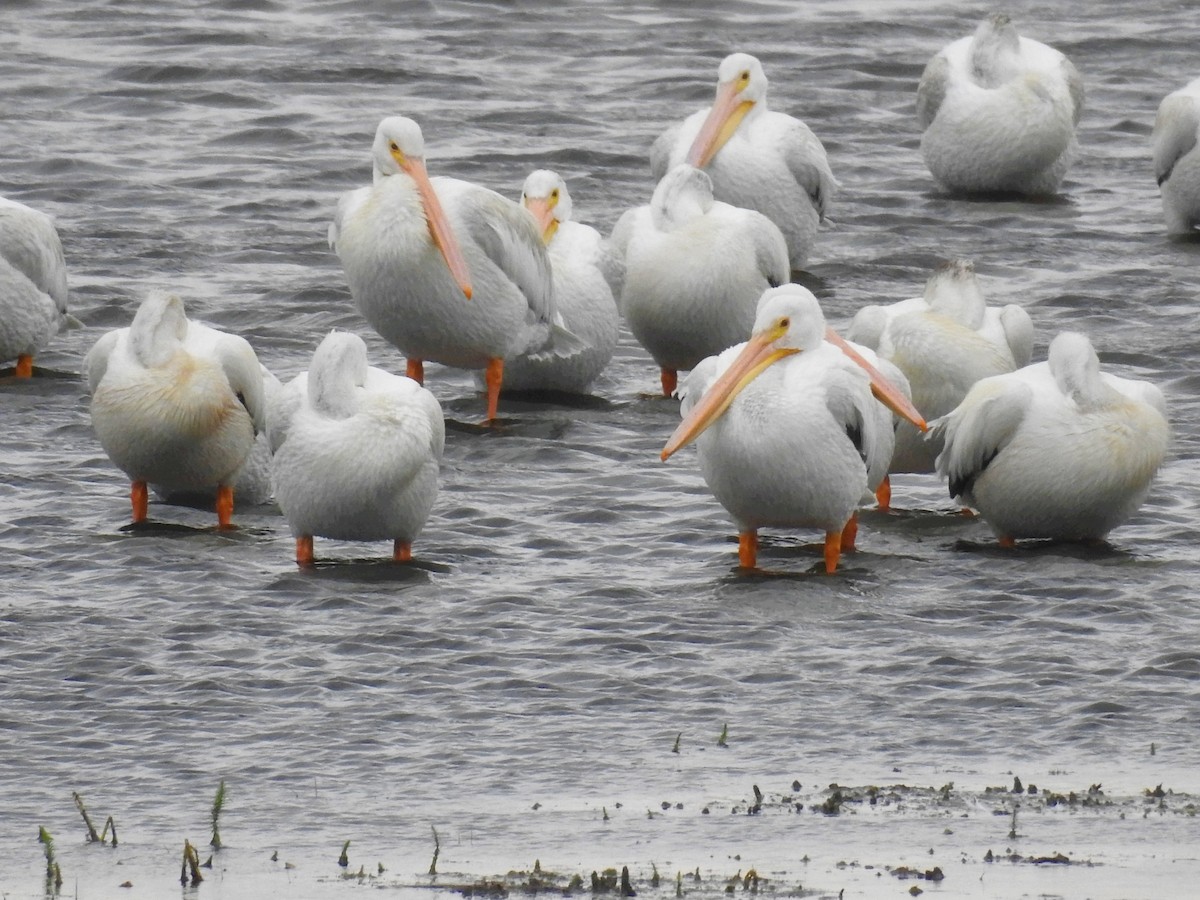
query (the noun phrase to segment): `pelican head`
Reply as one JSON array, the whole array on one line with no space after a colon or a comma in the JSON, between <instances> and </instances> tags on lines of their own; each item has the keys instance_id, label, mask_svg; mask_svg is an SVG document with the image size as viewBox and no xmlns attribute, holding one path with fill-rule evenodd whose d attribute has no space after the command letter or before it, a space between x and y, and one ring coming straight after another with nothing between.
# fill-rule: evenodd
<instances>
[{"instance_id":1,"label":"pelican head","mask_svg":"<svg viewBox=\"0 0 1200 900\"><path fill-rule=\"evenodd\" d=\"M1076 332L1061 332L1051 342L1048 349L1049 367L1061 392L1075 401L1081 408L1088 409L1102 405L1111 395L1111 391L1101 377L1098 356L1088 337Z\"/></svg>"},{"instance_id":2,"label":"pelican head","mask_svg":"<svg viewBox=\"0 0 1200 900\"><path fill-rule=\"evenodd\" d=\"M974 330L983 325L986 309L986 301L981 290L971 260L957 259L940 265L929 278L925 287L923 297L933 311Z\"/></svg>"},{"instance_id":3,"label":"pelican head","mask_svg":"<svg viewBox=\"0 0 1200 900\"><path fill-rule=\"evenodd\" d=\"M129 339L132 352L143 366L150 367L163 365L173 356L186 336L188 324L183 302L177 295L161 291L152 291L139 307L130 326Z\"/></svg>"},{"instance_id":4,"label":"pelican head","mask_svg":"<svg viewBox=\"0 0 1200 900\"><path fill-rule=\"evenodd\" d=\"M521 203L533 216L537 223L544 243L549 244L553 238L560 222L570 221L572 213L572 202L564 180L554 171L542 169L533 172L527 177L522 188Z\"/></svg>"},{"instance_id":5,"label":"pelican head","mask_svg":"<svg viewBox=\"0 0 1200 900\"><path fill-rule=\"evenodd\" d=\"M712 181L707 173L687 163L681 163L667 172L656 186L650 202L651 214L655 225L662 230L669 230L708 213L714 202Z\"/></svg>"},{"instance_id":6,"label":"pelican head","mask_svg":"<svg viewBox=\"0 0 1200 900\"><path fill-rule=\"evenodd\" d=\"M366 381L368 366L366 345L360 337L354 333L334 330L322 340L314 352L308 371L307 387L310 406L330 418L345 418L353 415L357 408L355 389L363 386Z\"/></svg>"},{"instance_id":7,"label":"pelican head","mask_svg":"<svg viewBox=\"0 0 1200 900\"><path fill-rule=\"evenodd\" d=\"M451 274L468 299L472 296L470 273L459 244L430 180L425 167L423 135L418 124L408 117L394 116L383 119L378 126L373 146L374 175L376 183L385 177L408 176L414 183L427 223L431 239L445 260Z\"/></svg>"},{"instance_id":8,"label":"pelican head","mask_svg":"<svg viewBox=\"0 0 1200 900\"><path fill-rule=\"evenodd\" d=\"M973 76L985 88L996 88L1020 74L1017 59L1020 54L1020 37L1015 26L1007 14L995 13L985 18L978 27L973 37L970 50Z\"/></svg>"},{"instance_id":9,"label":"pelican head","mask_svg":"<svg viewBox=\"0 0 1200 900\"><path fill-rule=\"evenodd\" d=\"M718 69L718 81L715 100L686 158L688 163L703 169L731 137L747 114L758 104L765 104L767 80L759 59L745 53L734 53L724 59Z\"/></svg>"}]
</instances>

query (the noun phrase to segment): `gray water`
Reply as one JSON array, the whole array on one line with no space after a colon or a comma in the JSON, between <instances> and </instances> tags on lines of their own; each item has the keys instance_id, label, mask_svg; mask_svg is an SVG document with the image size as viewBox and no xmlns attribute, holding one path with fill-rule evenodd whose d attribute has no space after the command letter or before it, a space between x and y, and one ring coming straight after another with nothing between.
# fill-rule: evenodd
<instances>
[{"instance_id":1,"label":"gray water","mask_svg":"<svg viewBox=\"0 0 1200 900\"><path fill-rule=\"evenodd\" d=\"M939 194L919 158L914 86L928 57L974 28L986 6L908 2L518 4L297 2L87 3L47 0L0 8L0 192L56 216L69 262L73 310L85 327L61 335L37 361L46 376L0 387L0 897L42 896L41 825L55 835L70 897L172 897L185 836L207 853L209 804L222 778L230 790L216 869L189 897L343 896L337 853L351 839L351 869L388 867L377 885L401 892L423 882L438 829L442 871L483 878L540 861L546 868L732 872L771 860L779 886L814 880L833 893L855 877L832 867L856 852L890 864L928 865L945 823L920 820L880 834L814 816L730 817L756 783L765 791L898 781L981 790L1019 776L1065 790L1200 790L1200 620L1195 461L1200 424L1194 316L1200 244L1166 239L1148 146L1158 100L1197 75L1195 15L1178 2L1008 3L1021 30L1069 54L1087 83L1080 156L1056 202L971 202ZM1101 549L1042 545L1001 552L983 523L963 519L932 476L897 479L894 514L865 513L856 554L831 578L818 573L818 534L764 531L763 577L738 573L732 524L706 490L690 450L662 464L657 454L678 420L676 403L653 398L658 371L627 333L590 401L570 405L501 400L505 427L486 431L469 373L428 366L427 379L450 419L440 498L408 568L385 563L390 547L318 541L319 569L297 571L290 534L273 504L236 510L237 532L216 533L211 511L155 503L152 528L129 532L128 483L95 441L78 368L103 331L125 325L150 288L181 294L191 315L243 335L282 379L304 368L315 344L334 326L362 334L375 365L402 372L402 358L357 315L325 233L339 194L370 181L369 144L381 116L406 113L423 124L431 173L467 178L514 197L530 169L552 167L568 179L578 218L604 230L651 192L647 148L664 126L710 101L718 60L736 48L758 54L771 81L770 105L804 118L824 142L842 188L812 256L809 280L834 325L863 305L915 296L938 261L972 257L991 301L1023 303L1038 329L1035 359L1061 328L1089 332L1109 370L1158 382L1167 395L1176 439L1144 508ZM1185 896L1190 882L1155 882L1165 872L1196 876L1194 819L1142 840L1108 822L1108 858L1087 896ZM926 885L945 896L1037 894L1056 875L1024 875L1025 881ZM85 845L71 791L121 828L120 849ZM938 846L942 866L1003 846L1008 823L982 815L980 840L963 850ZM859 877L858 892L899 897L908 885ZM1116 887L1123 872L1143 887Z\"/></svg>"}]
</instances>

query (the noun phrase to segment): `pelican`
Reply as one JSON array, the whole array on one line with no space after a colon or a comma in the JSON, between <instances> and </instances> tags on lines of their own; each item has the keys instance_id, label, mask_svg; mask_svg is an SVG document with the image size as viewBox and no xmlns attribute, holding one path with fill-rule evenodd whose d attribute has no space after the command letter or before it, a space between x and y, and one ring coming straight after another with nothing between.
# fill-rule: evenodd
<instances>
[{"instance_id":1,"label":"pelican","mask_svg":"<svg viewBox=\"0 0 1200 900\"><path fill-rule=\"evenodd\" d=\"M868 346L903 372L911 389L912 402L927 421L947 414L962 401L970 387L981 378L1013 371L1029 363L1033 341L1033 324L1024 309L1013 303L1000 308L988 308L971 262L957 259L938 268L927 281L923 297L909 299L887 306L871 305L858 310L847 332L847 339ZM941 446L937 436L924 435L910 423L901 420L897 426L895 451L888 471L894 473L931 473ZM889 507L890 481L882 481L877 495L881 509Z\"/></svg>"},{"instance_id":2,"label":"pelican","mask_svg":"<svg viewBox=\"0 0 1200 900\"><path fill-rule=\"evenodd\" d=\"M134 523L145 521L148 510L148 483L160 486L163 493L215 490L219 528L230 527L234 501L233 482L255 443L255 434L265 428L265 403L262 370L253 349L245 339L187 320L182 300L175 295L155 290L141 303L130 326L104 334L86 355L84 365L91 397L91 418L100 443L114 464L130 477Z\"/></svg>"},{"instance_id":3,"label":"pelican","mask_svg":"<svg viewBox=\"0 0 1200 900\"><path fill-rule=\"evenodd\" d=\"M891 422L877 414L875 394L896 413L919 419L909 402L859 355L847 351L827 326L816 298L802 286L790 284L763 293L750 340L704 361L691 372L684 386L682 421L661 452L664 460L695 439L702 473L710 489L734 519L739 530L739 563L747 569L756 566L758 528L767 526L816 527L825 531L824 561L827 573L835 572L848 525L869 482L869 470L887 466Z\"/></svg>"},{"instance_id":4,"label":"pelican","mask_svg":"<svg viewBox=\"0 0 1200 900\"><path fill-rule=\"evenodd\" d=\"M974 34L948 44L928 62L917 88L917 108L923 157L934 179L953 192L1014 192L1027 195L1052 195L1058 188L1077 151L1075 130L1083 110L1084 90L1078 71L1062 53L1044 44L1020 36L1007 15L993 14L981 22Z\"/></svg>"},{"instance_id":5,"label":"pelican","mask_svg":"<svg viewBox=\"0 0 1200 900\"><path fill-rule=\"evenodd\" d=\"M1196 148L1200 133L1200 77L1183 88L1168 95L1159 106L1152 136L1155 173L1160 188L1168 233L1173 234L1192 234L1200 225L1200 151Z\"/></svg>"},{"instance_id":6,"label":"pelican","mask_svg":"<svg viewBox=\"0 0 1200 900\"><path fill-rule=\"evenodd\" d=\"M582 342L561 327L554 300L549 256L531 217L514 202L478 185L446 177L428 178L421 128L408 117L388 117L379 123L373 146L374 184L342 195L328 238L340 259L358 309L375 330L407 356L407 375L422 384L424 359L455 367L486 370L488 420L495 420L505 360L518 355L570 356L584 349Z\"/></svg>"},{"instance_id":7,"label":"pelican","mask_svg":"<svg viewBox=\"0 0 1200 900\"><path fill-rule=\"evenodd\" d=\"M933 423L932 431L944 437L944 448L937 460L937 471L949 479L949 494L977 509L1004 546L1012 546L1016 538L1100 539L1136 512L1165 456L1170 435L1162 391L1148 382L1123 379L1100 371L1098 357L1086 336L1068 331L1056 336L1049 346L1048 361L978 381L955 411Z\"/></svg>"},{"instance_id":8,"label":"pelican","mask_svg":"<svg viewBox=\"0 0 1200 900\"><path fill-rule=\"evenodd\" d=\"M273 464L275 496L296 540L296 560L301 565L313 564L313 536L359 541L393 539L393 559L409 561L412 542L425 525L438 491L438 472L444 446L444 421L440 405L431 393L411 379L368 366L366 344L356 334L333 331L316 347L309 369L289 382L272 408L270 438L275 449Z\"/></svg>"},{"instance_id":9,"label":"pelican","mask_svg":"<svg viewBox=\"0 0 1200 900\"><path fill-rule=\"evenodd\" d=\"M790 275L786 244L778 228L763 214L714 200L711 180L705 172L684 162L669 171L657 186L649 205L630 210L620 218L612 234L613 249L624 257L625 277L620 304L631 331L660 367L663 396L672 396L677 385L677 371L690 369L702 360L750 337L756 306L764 290L788 282Z\"/></svg>"},{"instance_id":10,"label":"pelican","mask_svg":"<svg viewBox=\"0 0 1200 900\"><path fill-rule=\"evenodd\" d=\"M19 378L32 377L34 355L46 346L66 321L68 293L63 249L53 222L48 216L21 203L0 197L0 362L16 360L15 375Z\"/></svg>"},{"instance_id":11,"label":"pelican","mask_svg":"<svg viewBox=\"0 0 1200 900\"><path fill-rule=\"evenodd\" d=\"M549 254L553 278L553 290L564 327L584 343L587 347L573 356L522 355L508 360L505 365L504 386L506 390L548 390L583 394L612 358L618 339L618 310L608 275L614 264L608 244L594 228L572 220L573 202L565 182L555 171L535 170L525 179L520 202L533 216Z\"/></svg>"},{"instance_id":12,"label":"pelican","mask_svg":"<svg viewBox=\"0 0 1200 900\"><path fill-rule=\"evenodd\" d=\"M837 187L822 143L801 120L766 108L767 79L759 60L747 53L727 55L718 68L716 98L710 109L698 111L658 136L651 149L651 166L654 177L660 180L670 169L684 162L705 170L712 179L714 196L721 201L760 212L774 221L786 239L791 269L799 270L805 264L820 222Z\"/></svg>"}]
</instances>

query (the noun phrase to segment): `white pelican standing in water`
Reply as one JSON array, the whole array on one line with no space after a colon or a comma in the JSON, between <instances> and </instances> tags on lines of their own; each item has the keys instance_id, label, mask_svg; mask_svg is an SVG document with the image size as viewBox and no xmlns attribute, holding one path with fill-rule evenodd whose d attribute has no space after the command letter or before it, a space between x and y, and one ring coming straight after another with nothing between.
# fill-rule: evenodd
<instances>
[{"instance_id":1,"label":"white pelican standing in water","mask_svg":"<svg viewBox=\"0 0 1200 900\"><path fill-rule=\"evenodd\" d=\"M973 35L952 42L935 55L926 66L918 86L917 107L923 157L933 177L948 190L958 192L1013 192L1029 195L1046 195L1055 193L1076 153L1075 129L1083 110L1084 84L1073 64L1060 52L1044 44L1020 36L1007 15L995 13L984 19Z\"/></svg>"},{"instance_id":2,"label":"white pelican standing in water","mask_svg":"<svg viewBox=\"0 0 1200 900\"><path fill-rule=\"evenodd\" d=\"M534 218L550 257L557 308L565 328L582 341L587 347L573 356L522 355L506 360L503 386L507 390L547 390L575 393L585 392L611 359L618 340L619 328L617 304L606 274L615 264L608 246L596 229L572 219L573 203L565 182L557 173L545 169L533 171L524 181L520 202Z\"/></svg>"},{"instance_id":3,"label":"white pelican standing in water","mask_svg":"<svg viewBox=\"0 0 1200 900\"><path fill-rule=\"evenodd\" d=\"M309 369L287 384L270 413L275 495L296 539L296 559L300 565L312 565L314 536L356 541L392 539L394 560L409 561L412 543L424 526L437 494L439 466L444 446L444 422L441 407L432 394L413 380L368 365L366 344L356 334L334 331L315 349Z\"/></svg>"},{"instance_id":4,"label":"white pelican standing in water","mask_svg":"<svg viewBox=\"0 0 1200 900\"><path fill-rule=\"evenodd\" d=\"M955 410L933 424L933 431L944 436L944 448L937 461L938 472L949 479L949 494L977 509L1005 547L1018 538L1099 539L1136 512L1165 456L1170 435L1162 391L1148 382L1120 378L1100 371L1098 357L1086 336L1064 331L1050 343L1048 361L979 381Z\"/></svg>"},{"instance_id":5,"label":"white pelican standing in water","mask_svg":"<svg viewBox=\"0 0 1200 900\"><path fill-rule=\"evenodd\" d=\"M1200 123L1200 78L1164 98L1158 109L1152 137L1156 180L1160 187L1167 228L1170 234L1193 234L1200 225Z\"/></svg>"},{"instance_id":6,"label":"white pelican standing in water","mask_svg":"<svg viewBox=\"0 0 1200 900\"><path fill-rule=\"evenodd\" d=\"M455 367L486 370L489 421L495 419L505 359L522 354L569 356L583 349L582 343L562 328L555 307L549 258L533 220L515 203L483 187L448 177L428 178L420 126L406 117L388 117L379 124L373 145L374 185L344 194L329 232L330 244L341 259L352 295L365 320L407 357L407 374L422 384L424 359Z\"/></svg>"},{"instance_id":7,"label":"white pelican standing in water","mask_svg":"<svg viewBox=\"0 0 1200 900\"><path fill-rule=\"evenodd\" d=\"M823 145L804 122L766 107L767 79L759 60L747 53L733 53L719 65L716 97L711 108L699 111L665 131L652 145L651 168L655 179L661 179L670 169L684 162L705 170L712 179L714 197L735 206L759 211L773 221L786 239L791 269L798 270L805 264L820 222L837 187Z\"/></svg>"},{"instance_id":8,"label":"white pelican standing in water","mask_svg":"<svg viewBox=\"0 0 1200 900\"><path fill-rule=\"evenodd\" d=\"M661 452L664 460L695 439L703 475L714 496L732 515L739 529L739 563L746 568L755 567L759 527L816 527L825 531L825 570L834 573L842 550L843 535L868 484L868 470L886 465L890 418L878 416L876 395L896 413L920 421L907 399L860 358L852 359L827 327L816 297L800 285L789 284L763 293L751 339L694 368L684 387L683 420Z\"/></svg>"},{"instance_id":9,"label":"white pelican standing in water","mask_svg":"<svg viewBox=\"0 0 1200 900\"><path fill-rule=\"evenodd\" d=\"M134 523L145 521L148 513L148 484L159 486L164 493L215 490L219 527L230 528L234 499L232 484L255 442L255 434L266 426L262 368L251 346L242 338L187 320L182 302L177 296L156 290L143 301L129 327L108 332L98 340L83 360L91 399L91 420L106 454L132 481L131 497Z\"/></svg>"},{"instance_id":10,"label":"white pelican standing in water","mask_svg":"<svg viewBox=\"0 0 1200 900\"><path fill-rule=\"evenodd\" d=\"M1023 308L1013 303L1000 308L988 308L971 262L957 259L938 268L927 281L923 296L885 306L871 305L857 311L846 338L869 347L898 368L908 380L914 405L928 421L944 415L956 407L974 383L984 377L1010 372L1029 364L1033 342L1033 324ZM888 471L895 473L932 473L941 445L937 437L923 434L903 420L897 426L895 451ZM877 495L881 508L889 508L890 483L884 480Z\"/></svg>"},{"instance_id":11,"label":"white pelican standing in water","mask_svg":"<svg viewBox=\"0 0 1200 900\"><path fill-rule=\"evenodd\" d=\"M626 212L613 229L613 250L624 257L625 275L620 304L631 331L660 367L663 396L673 395L679 370L689 370L702 360L750 337L758 301L766 289L788 282L790 275L786 244L778 228L763 214L714 200L711 180L705 172L685 163L674 167L657 185L650 204Z\"/></svg>"},{"instance_id":12,"label":"white pelican standing in water","mask_svg":"<svg viewBox=\"0 0 1200 900\"><path fill-rule=\"evenodd\" d=\"M15 360L15 377L22 378L32 377L34 356L56 335L67 317L68 288L62 245L52 221L48 216L23 204L0 197L0 362Z\"/></svg>"}]
</instances>

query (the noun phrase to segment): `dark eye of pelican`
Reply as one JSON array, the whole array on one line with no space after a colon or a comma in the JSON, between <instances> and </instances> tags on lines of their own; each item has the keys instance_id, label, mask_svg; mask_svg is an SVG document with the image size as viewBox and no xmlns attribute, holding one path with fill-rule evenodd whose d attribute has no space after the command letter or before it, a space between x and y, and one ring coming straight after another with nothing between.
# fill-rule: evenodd
<instances>
[{"instance_id":1,"label":"dark eye of pelican","mask_svg":"<svg viewBox=\"0 0 1200 900\"><path fill-rule=\"evenodd\" d=\"M551 199L557 201L559 197L559 193L558 189L554 189L551 193Z\"/></svg>"},{"instance_id":2,"label":"dark eye of pelican","mask_svg":"<svg viewBox=\"0 0 1200 900\"><path fill-rule=\"evenodd\" d=\"M392 141L389 146L392 152L398 152L400 148L396 142Z\"/></svg>"},{"instance_id":3,"label":"dark eye of pelican","mask_svg":"<svg viewBox=\"0 0 1200 900\"><path fill-rule=\"evenodd\" d=\"M779 326L785 330L790 328L790 318L784 317L779 320Z\"/></svg>"},{"instance_id":4,"label":"dark eye of pelican","mask_svg":"<svg viewBox=\"0 0 1200 900\"><path fill-rule=\"evenodd\" d=\"M741 81L745 82L749 81L751 76L749 70L745 70L741 72L739 77Z\"/></svg>"}]
</instances>

